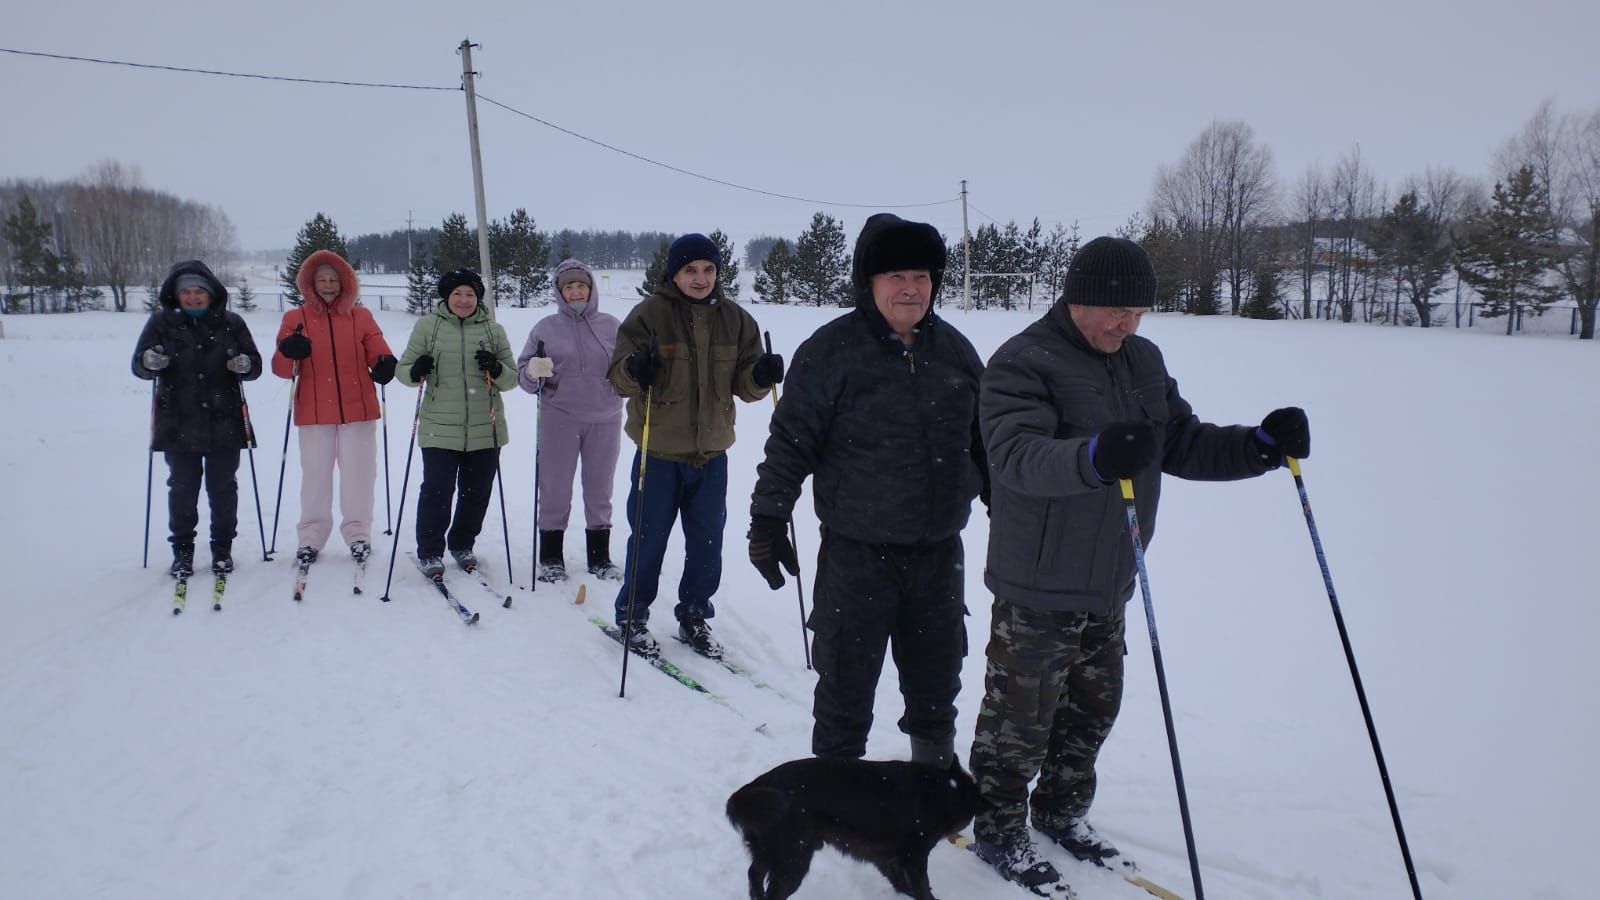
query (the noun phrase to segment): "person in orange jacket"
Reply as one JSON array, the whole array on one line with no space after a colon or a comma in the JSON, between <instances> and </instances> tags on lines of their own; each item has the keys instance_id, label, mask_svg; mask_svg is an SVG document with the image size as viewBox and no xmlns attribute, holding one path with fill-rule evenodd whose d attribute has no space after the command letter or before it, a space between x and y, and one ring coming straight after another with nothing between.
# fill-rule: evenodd
<instances>
[{"instance_id":1,"label":"person in orange jacket","mask_svg":"<svg viewBox=\"0 0 1600 900\"><path fill-rule=\"evenodd\" d=\"M348 262L333 251L317 250L304 261L295 279L304 303L283 315L271 368L278 377L297 379L293 400L293 420L297 426L302 477L296 560L302 567L314 562L332 531L333 471L336 463L340 471L341 535L358 565L364 566L371 552L371 529L377 461L377 421L382 413L375 387L393 379L396 361L370 311L358 304L359 280Z\"/></svg>"}]
</instances>

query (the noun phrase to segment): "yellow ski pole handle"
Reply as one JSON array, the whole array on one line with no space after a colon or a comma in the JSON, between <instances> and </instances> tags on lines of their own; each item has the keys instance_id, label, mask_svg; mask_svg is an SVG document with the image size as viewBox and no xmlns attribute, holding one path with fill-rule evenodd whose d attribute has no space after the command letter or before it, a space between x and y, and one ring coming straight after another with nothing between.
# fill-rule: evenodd
<instances>
[{"instance_id":1,"label":"yellow ski pole handle","mask_svg":"<svg viewBox=\"0 0 1600 900\"><path fill-rule=\"evenodd\" d=\"M1118 480L1122 498L1126 501L1130 501L1134 499L1133 485L1130 479L1125 478Z\"/></svg>"},{"instance_id":2,"label":"yellow ski pole handle","mask_svg":"<svg viewBox=\"0 0 1600 900\"><path fill-rule=\"evenodd\" d=\"M1299 464L1299 460L1293 457L1285 457L1287 466L1290 472L1294 476L1299 477L1301 473Z\"/></svg>"},{"instance_id":3,"label":"yellow ski pole handle","mask_svg":"<svg viewBox=\"0 0 1600 900\"><path fill-rule=\"evenodd\" d=\"M646 390L645 401L645 415L642 429L638 481L638 489L642 493L644 489L644 483L645 469L648 456L648 450L650 431L651 411L653 395L653 385Z\"/></svg>"}]
</instances>

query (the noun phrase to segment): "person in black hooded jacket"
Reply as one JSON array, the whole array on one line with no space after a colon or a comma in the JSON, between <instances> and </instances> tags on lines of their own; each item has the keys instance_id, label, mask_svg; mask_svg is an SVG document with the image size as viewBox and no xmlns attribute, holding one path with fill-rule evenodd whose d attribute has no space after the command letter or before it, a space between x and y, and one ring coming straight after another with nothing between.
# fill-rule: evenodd
<instances>
[{"instance_id":1,"label":"person in black hooded jacket","mask_svg":"<svg viewBox=\"0 0 1600 900\"><path fill-rule=\"evenodd\" d=\"M210 542L214 572L221 574L232 571L231 544L236 532L238 490L235 475L247 439L241 382L258 378L262 370L261 356L243 319L227 309L228 291L203 262L192 260L174 264L158 293L160 309L150 315L132 355L132 374L155 383L151 450L162 451L169 468L169 528L174 560L169 572L183 579L192 574L200 488L204 483L211 512Z\"/></svg>"},{"instance_id":2,"label":"person in black hooded jacket","mask_svg":"<svg viewBox=\"0 0 1600 900\"><path fill-rule=\"evenodd\" d=\"M898 725L911 739L912 759L947 768L953 756L955 705L966 646L962 531L975 497L987 497L986 465L978 425L978 393L983 364L967 339L930 309L947 261L944 241L933 226L878 213L867 220L856 242L852 274L855 309L821 327L798 348L773 419L751 504L750 557L775 591L785 583L779 565L797 575L798 564L786 528L805 477L813 476L814 506L822 527L810 627L814 633L814 664L819 676L814 699L813 752L819 756L861 757L865 753L875 692L887 648L892 647L906 707Z\"/></svg>"}]
</instances>

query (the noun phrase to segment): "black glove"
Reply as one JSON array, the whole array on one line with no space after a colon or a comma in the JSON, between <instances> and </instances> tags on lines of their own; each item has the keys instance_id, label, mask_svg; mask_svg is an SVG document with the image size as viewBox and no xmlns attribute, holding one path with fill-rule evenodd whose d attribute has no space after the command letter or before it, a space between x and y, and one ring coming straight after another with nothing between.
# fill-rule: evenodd
<instances>
[{"instance_id":1,"label":"black glove","mask_svg":"<svg viewBox=\"0 0 1600 900\"><path fill-rule=\"evenodd\" d=\"M503 366L492 351L485 349L479 349L474 356L480 370L488 373L491 378L500 376Z\"/></svg>"},{"instance_id":2,"label":"black glove","mask_svg":"<svg viewBox=\"0 0 1600 900\"><path fill-rule=\"evenodd\" d=\"M1132 477L1144 470L1157 458L1159 446L1154 425L1146 421L1116 423L1109 425L1090 441L1089 451L1092 465L1102 480L1109 482Z\"/></svg>"},{"instance_id":3,"label":"black glove","mask_svg":"<svg viewBox=\"0 0 1600 900\"><path fill-rule=\"evenodd\" d=\"M765 388L782 382L784 377L784 364L783 357L778 354L766 353L759 358L752 369L752 379L758 387Z\"/></svg>"},{"instance_id":4,"label":"black glove","mask_svg":"<svg viewBox=\"0 0 1600 900\"><path fill-rule=\"evenodd\" d=\"M799 573L798 560L787 533L787 524L785 520L767 516L754 516L748 534L750 559L772 589L777 590L784 586L785 580L779 569L780 562L789 574L798 577Z\"/></svg>"},{"instance_id":5,"label":"black glove","mask_svg":"<svg viewBox=\"0 0 1600 900\"><path fill-rule=\"evenodd\" d=\"M304 360L310 356L312 347L310 340L302 334L294 333L283 338L278 345L279 352L285 357L292 360Z\"/></svg>"},{"instance_id":6,"label":"black glove","mask_svg":"<svg viewBox=\"0 0 1600 900\"><path fill-rule=\"evenodd\" d=\"M647 351L635 351L624 360L624 369L638 384L641 389L649 390L656 382L664 362L658 350L652 348Z\"/></svg>"},{"instance_id":7,"label":"black glove","mask_svg":"<svg viewBox=\"0 0 1600 900\"><path fill-rule=\"evenodd\" d=\"M410 371L410 378L412 382L420 382L424 379L433 371L434 365L433 356L425 354L417 358L412 365Z\"/></svg>"},{"instance_id":8,"label":"black glove","mask_svg":"<svg viewBox=\"0 0 1600 900\"><path fill-rule=\"evenodd\" d=\"M1297 407L1288 407L1275 410L1265 416L1253 436L1258 443L1263 457L1275 460L1281 456L1303 459L1309 456L1310 446L1309 424L1305 412Z\"/></svg>"},{"instance_id":9,"label":"black glove","mask_svg":"<svg viewBox=\"0 0 1600 900\"><path fill-rule=\"evenodd\" d=\"M390 355L382 355L370 371L372 380L379 385L386 385L394 378L397 362L396 358Z\"/></svg>"}]
</instances>

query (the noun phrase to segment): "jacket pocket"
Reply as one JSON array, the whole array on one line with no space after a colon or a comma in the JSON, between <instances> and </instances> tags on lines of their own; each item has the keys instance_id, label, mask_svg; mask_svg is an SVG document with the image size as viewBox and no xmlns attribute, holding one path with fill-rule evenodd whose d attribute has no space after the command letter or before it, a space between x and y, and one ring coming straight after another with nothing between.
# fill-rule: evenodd
<instances>
[{"instance_id":1,"label":"jacket pocket","mask_svg":"<svg viewBox=\"0 0 1600 900\"><path fill-rule=\"evenodd\" d=\"M691 361L688 345L682 341L671 345L664 345L659 349L663 359L663 366L659 379L652 392L653 403L658 405L680 403L688 401L692 387Z\"/></svg>"},{"instance_id":2,"label":"jacket pocket","mask_svg":"<svg viewBox=\"0 0 1600 900\"><path fill-rule=\"evenodd\" d=\"M738 356L738 347L729 345L713 346L711 372L713 393L717 401L726 409L731 409L733 400L733 384Z\"/></svg>"}]
</instances>

